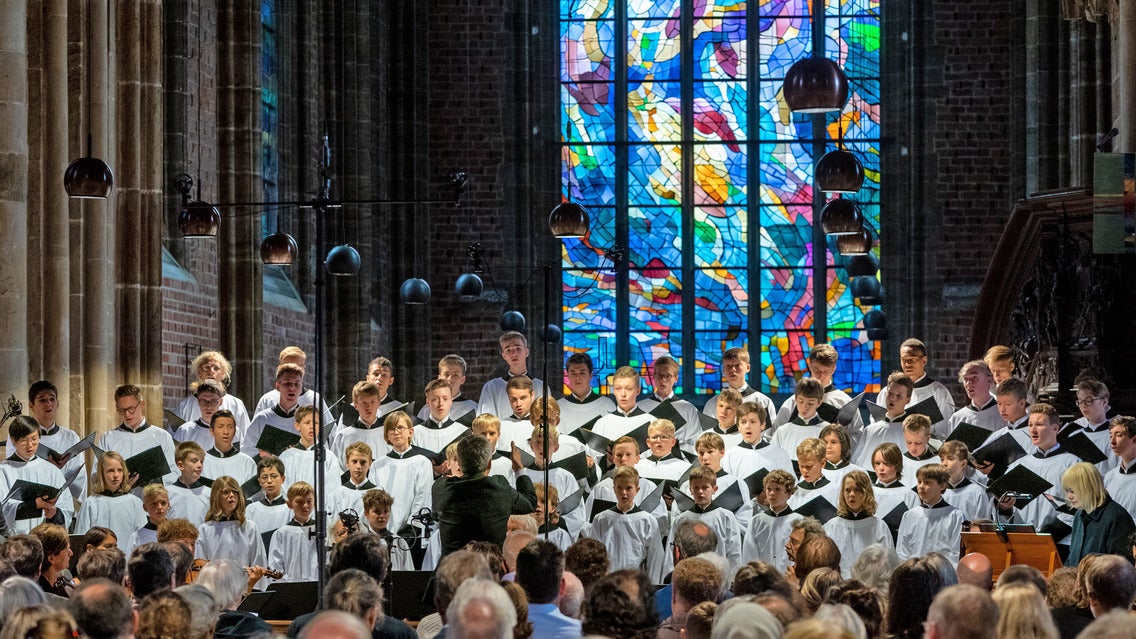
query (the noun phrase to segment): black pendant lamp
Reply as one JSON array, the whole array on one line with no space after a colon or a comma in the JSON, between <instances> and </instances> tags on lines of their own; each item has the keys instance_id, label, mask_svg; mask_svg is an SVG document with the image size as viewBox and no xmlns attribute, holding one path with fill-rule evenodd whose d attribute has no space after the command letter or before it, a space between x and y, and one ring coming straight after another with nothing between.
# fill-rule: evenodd
<instances>
[{"instance_id":1,"label":"black pendant lamp","mask_svg":"<svg viewBox=\"0 0 1136 639\"><path fill-rule=\"evenodd\" d=\"M549 216L549 227L554 237L561 238L576 238L586 236L590 223L590 215L586 208L576 202L562 202L553 209Z\"/></svg>"},{"instance_id":2,"label":"black pendant lamp","mask_svg":"<svg viewBox=\"0 0 1136 639\"><path fill-rule=\"evenodd\" d=\"M262 263L268 265L292 265L298 253L298 245L293 237L286 233L278 232L266 237L260 245L260 251Z\"/></svg>"},{"instance_id":3,"label":"black pendant lamp","mask_svg":"<svg viewBox=\"0 0 1136 639\"><path fill-rule=\"evenodd\" d=\"M202 201L191 201L184 204L179 214L178 221L178 227L183 237L194 238L215 237L218 232L221 219L220 211L212 205Z\"/></svg>"},{"instance_id":4,"label":"black pendant lamp","mask_svg":"<svg viewBox=\"0 0 1136 639\"><path fill-rule=\"evenodd\" d=\"M864 170L858 158L852 153L843 149L836 149L825 154L818 162L815 169L816 183L820 191L830 193L856 193L862 188L864 177Z\"/></svg>"},{"instance_id":5,"label":"black pendant lamp","mask_svg":"<svg viewBox=\"0 0 1136 639\"><path fill-rule=\"evenodd\" d=\"M838 198L830 201L823 206L821 213L821 224L826 235L850 235L858 233L863 225L863 216L857 203L852 199Z\"/></svg>"},{"instance_id":6,"label":"black pendant lamp","mask_svg":"<svg viewBox=\"0 0 1136 639\"><path fill-rule=\"evenodd\" d=\"M840 235L836 237L836 244L838 252L844 255L857 255L869 253L872 249L874 244L871 232L866 225L862 225L857 233L852 234Z\"/></svg>"},{"instance_id":7,"label":"black pendant lamp","mask_svg":"<svg viewBox=\"0 0 1136 639\"><path fill-rule=\"evenodd\" d=\"M848 99L849 87L847 78L843 70L836 62L823 57L811 56L797 61L789 69L783 82L783 95L791 111L801 113L824 113L842 110Z\"/></svg>"},{"instance_id":8,"label":"black pendant lamp","mask_svg":"<svg viewBox=\"0 0 1136 639\"><path fill-rule=\"evenodd\" d=\"M355 248L348 244L342 244L332 248L328 253L325 259L325 266L329 275L342 276L354 276L359 272L361 265L361 260L358 252Z\"/></svg>"},{"instance_id":9,"label":"black pendant lamp","mask_svg":"<svg viewBox=\"0 0 1136 639\"><path fill-rule=\"evenodd\" d=\"M400 298L403 303L409 305L425 305L430 301L431 291L429 284L424 280L420 278L409 278L403 282L400 288Z\"/></svg>"},{"instance_id":10,"label":"black pendant lamp","mask_svg":"<svg viewBox=\"0 0 1136 639\"><path fill-rule=\"evenodd\" d=\"M64 174L64 186L69 197L85 199L107 199L114 185L114 176L108 165L101 159L92 157L92 136L88 134L87 147L87 156L78 158L69 164Z\"/></svg>"}]
</instances>

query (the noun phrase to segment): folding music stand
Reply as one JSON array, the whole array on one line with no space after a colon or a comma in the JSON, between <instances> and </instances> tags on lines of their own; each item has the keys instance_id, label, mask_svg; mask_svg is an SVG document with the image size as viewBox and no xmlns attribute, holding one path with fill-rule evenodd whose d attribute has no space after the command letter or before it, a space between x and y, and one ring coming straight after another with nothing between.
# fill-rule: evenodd
<instances>
[{"instance_id":1,"label":"folding music stand","mask_svg":"<svg viewBox=\"0 0 1136 639\"><path fill-rule=\"evenodd\" d=\"M993 577L996 581L1000 574L1010 565L1023 564L1037 568L1048 578L1055 569L1062 567L1062 563L1052 536L1047 534L1004 532L962 532L962 542L963 554L975 552L980 553L989 558L993 567Z\"/></svg>"}]
</instances>

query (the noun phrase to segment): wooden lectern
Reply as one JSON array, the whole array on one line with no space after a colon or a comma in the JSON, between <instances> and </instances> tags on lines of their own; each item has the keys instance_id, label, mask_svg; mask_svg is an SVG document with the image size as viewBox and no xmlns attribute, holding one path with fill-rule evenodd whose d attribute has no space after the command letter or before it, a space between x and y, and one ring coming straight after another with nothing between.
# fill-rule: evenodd
<instances>
[{"instance_id":1,"label":"wooden lectern","mask_svg":"<svg viewBox=\"0 0 1136 639\"><path fill-rule=\"evenodd\" d=\"M1004 532L963 532L961 536L963 555L975 552L980 553L989 558L993 567L993 577L995 581L1008 566L1016 564L1025 564L1039 569L1047 578L1058 568L1063 566L1052 536L1048 534Z\"/></svg>"}]
</instances>

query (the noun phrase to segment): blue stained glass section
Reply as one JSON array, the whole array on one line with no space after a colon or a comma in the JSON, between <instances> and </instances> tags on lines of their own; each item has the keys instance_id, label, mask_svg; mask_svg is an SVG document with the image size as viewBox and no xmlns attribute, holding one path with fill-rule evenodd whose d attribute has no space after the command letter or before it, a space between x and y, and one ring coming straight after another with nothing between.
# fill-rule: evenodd
<instances>
[{"instance_id":1,"label":"blue stained glass section","mask_svg":"<svg viewBox=\"0 0 1136 639\"><path fill-rule=\"evenodd\" d=\"M707 144L694 146L694 204L699 205L715 205L744 204L746 199L747 157L744 149L735 145L718 145Z\"/></svg>"},{"instance_id":2,"label":"blue stained glass section","mask_svg":"<svg viewBox=\"0 0 1136 639\"><path fill-rule=\"evenodd\" d=\"M695 331L701 331L744 332L748 324L747 312L749 276L745 270L732 270L721 268L695 270Z\"/></svg>"},{"instance_id":3,"label":"blue stained glass section","mask_svg":"<svg viewBox=\"0 0 1136 639\"><path fill-rule=\"evenodd\" d=\"M614 17L614 0L560 0L560 20L579 20L610 19Z\"/></svg>"},{"instance_id":4,"label":"blue stained glass section","mask_svg":"<svg viewBox=\"0 0 1136 639\"><path fill-rule=\"evenodd\" d=\"M573 145L568 148L566 161L563 165L562 176L562 187L568 194L569 199L585 205L615 205L615 147L600 145Z\"/></svg>"},{"instance_id":5,"label":"blue stained glass section","mask_svg":"<svg viewBox=\"0 0 1136 639\"><path fill-rule=\"evenodd\" d=\"M859 330L855 331L829 331L828 342L837 350L839 359L833 382L836 387L850 394L862 392L876 393L881 390L880 378L881 371L879 342L867 340L866 331Z\"/></svg>"},{"instance_id":6,"label":"blue stained glass section","mask_svg":"<svg viewBox=\"0 0 1136 639\"><path fill-rule=\"evenodd\" d=\"M678 20L629 20L627 24L628 49L627 54L627 70L629 85L644 81L677 81L681 79L681 60L680 56L681 40L678 28Z\"/></svg>"},{"instance_id":7,"label":"blue stained glass section","mask_svg":"<svg viewBox=\"0 0 1136 639\"><path fill-rule=\"evenodd\" d=\"M743 79L747 76L747 65L748 59L745 20L739 19L723 19L703 18L695 21L693 42L694 76L696 80Z\"/></svg>"},{"instance_id":8,"label":"blue stained glass section","mask_svg":"<svg viewBox=\"0 0 1136 639\"><path fill-rule=\"evenodd\" d=\"M633 206L640 205L671 205L680 203L682 185L680 169L681 155L681 146L676 144L636 145L628 147L629 160L628 183L628 203Z\"/></svg>"},{"instance_id":9,"label":"blue stained glass section","mask_svg":"<svg viewBox=\"0 0 1136 639\"><path fill-rule=\"evenodd\" d=\"M694 209L694 228L695 268L710 267L744 268L748 262L747 221L749 213L744 207L699 207Z\"/></svg>"},{"instance_id":10,"label":"blue stained glass section","mask_svg":"<svg viewBox=\"0 0 1136 639\"><path fill-rule=\"evenodd\" d=\"M628 139L633 142L680 142L682 138L681 113L681 92L679 83L661 82L644 82L631 87L628 96Z\"/></svg>"},{"instance_id":11,"label":"blue stained glass section","mask_svg":"<svg viewBox=\"0 0 1136 639\"><path fill-rule=\"evenodd\" d=\"M776 267L812 267L812 210L810 206L798 205L796 206L764 206L760 208L760 263L763 268Z\"/></svg>"},{"instance_id":12,"label":"blue stained glass section","mask_svg":"<svg viewBox=\"0 0 1136 639\"><path fill-rule=\"evenodd\" d=\"M632 18L673 18L676 23L680 17L680 0L629 0L627 4L627 17ZM670 28L677 32L678 24Z\"/></svg>"},{"instance_id":13,"label":"blue stained glass section","mask_svg":"<svg viewBox=\"0 0 1136 639\"><path fill-rule=\"evenodd\" d=\"M614 24L610 21L575 21L561 23L561 82L613 82Z\"/></svg>"},{"instance_id":14,"label":"blue stained glass section","mask_svg":"<svg viewBox=\"0 0 1136 639\"><path fill-rule=\"evenodd\" d=\"M857 15L870 14L874 16L878 23L880 8L880 0L823 0L825 11L827 16L844 15Z\"/></svg>"},{"instance_id":15,"label":"blue stained glass section","mask_svg":"<svg viewBox=\"0 0 1136 639\"><path fill-rule=\"evenodd\" d=\"M632 331L682 331L682 296L680 274L676 270L657 265L652 268L629 271L630 299L630 326Z\"/></svg>"},{"instance_id":16,"label":"blue stained glass section","mask_svg":"<svg viewBox=\"0 0 1136 639\"><path fill-rule=\"evenodd\" d=\"M674 207L632 207L628 211L630 242L628 256L629 263L632 268L652 268L659 266L678 268L682 265L681 209Z\"/></svg>"},{"instance_id":17,"label":"blue stained glass section","mask_svg":"<svg viewBox=\"0 0 1136 639\"><path fill-rule=\"evenodd\" d=\"M765 393L789 393L795 387L798 376L806 370L805 360L813 345L813 334L808 331L787 331L783 332L763 332L761 339L761 367L754 366L750 376L752 383Z\"/></svg>"},{"instance_id":18,"label":"blue stained glass section","mask_svg":"<svg viewBox=\"0 0 1136 639\"><path fill-rule=\"evenodd\" d=\"M808 17L790 17L765 20L760 21L758 40L758 72L761 78L781 80L793 63L812 54L812 25Z\"/></svg>"},{"instance_id":19,"label":"blue stained glass section","mask_svg":"<svg viewBox=\"0 0 1136 639\"><path fill-rule=\"evenodd\" d=\"M742 17L746 14L747 4L746 0L702 0L693 6L693 14L695 18L710 17Z\"/></svg>"},{"instance_id":20,"label":"blue stained glass section","mask_svg":"<svg viewBox=\"0 0 1136 639\"><path fill-rule=\"evenodd\" d=\"M615 121L613 84L562 84L561 117L565 125L563 132L566 140L575 143L615 142Z\"/></svg>"},{"instance_id":21,"label":"blue stained glass section","mask_svg":"<svg viewBox=\"0 0 1136 639\"><path fill-rule=\"evenodd\" d=\"M614 331L616 318L615 286L615 275L610 271L580 270L563 270L563 326L566 331Z\"/></svg>"},{"instance_id":22,"label":"blue stained glass section","mask_svg":"<svg viewBox=\"0 0 1136 639\"><path fill-rule=\"evenodd\" d=\"M604 259L602 252L614 244L615 224L615 209L608 207L589 207L591 222L588 234L582 238L567 238L562 241L562 266L567 269L576 268L613 268L612 263Z\"/></svg>"},{"instance_id":23,"label":"blue stained glass section","mask_svg":"<svg viewBox=\"0 0 1136 639\"><path fill-rule=\"evenodd\" d=\"M813 325L813 278L811 269L764 269L760 271L762 296L761 303L761 331L810 330Z\"/></svg>"},{"instance_id":24,"label":"blue stained glass section","mask_svg":"<svg viewBox=\"0 0 1136 639\"><path fill-rule=\"evenodd\" d=\"M761 160L759 178L761 185L760 201L764 203L793 204L811 204L813 199L814 164L810 145L796 143L782 143L778 144L764 144L760 146Z\"/></svg>"}]
</instances>

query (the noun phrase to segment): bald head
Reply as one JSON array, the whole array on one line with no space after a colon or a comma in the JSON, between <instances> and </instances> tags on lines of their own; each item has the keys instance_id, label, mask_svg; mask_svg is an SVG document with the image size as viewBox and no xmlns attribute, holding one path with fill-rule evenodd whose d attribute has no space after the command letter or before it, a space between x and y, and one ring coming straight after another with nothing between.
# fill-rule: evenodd
<instances>
[{"instance_id":1,"label":"bald head","mask_svg":"<svg viewBox=\"0 0 1136 639\"><path fill-rule=\"evenodd\" d=\"M512 572L516 570L517 558L521 549L536 539L536 536L526 531L520 530L516 530L508 533L504 542L502 550L503 560L505 564L506 572Z\"/></svg>"},{"instance_id":2,"label":"bald head","mask_svg":"<svg viewBox=\"0 0 1136 639\"><path fill-rule=\"evenodd\" d=\"M990 559L981 553L970 553L961 558L957 566L957 572L959 583L972 585L990 592L993 588L993 568Z\"/></svg>"},{"instance_id":3,"label":"bald head","mask_svg":"<svg viewBox=\"0 0 1136 639\"><path fill-rule=\"evenodd\" d=\"M309 623L305 625L298 635L299 639L305 639L318 637L322 639L370 639L372 635L362 620L355 616L342 611L324 611L315 616Z\"/></svg>"}]
</instances>

